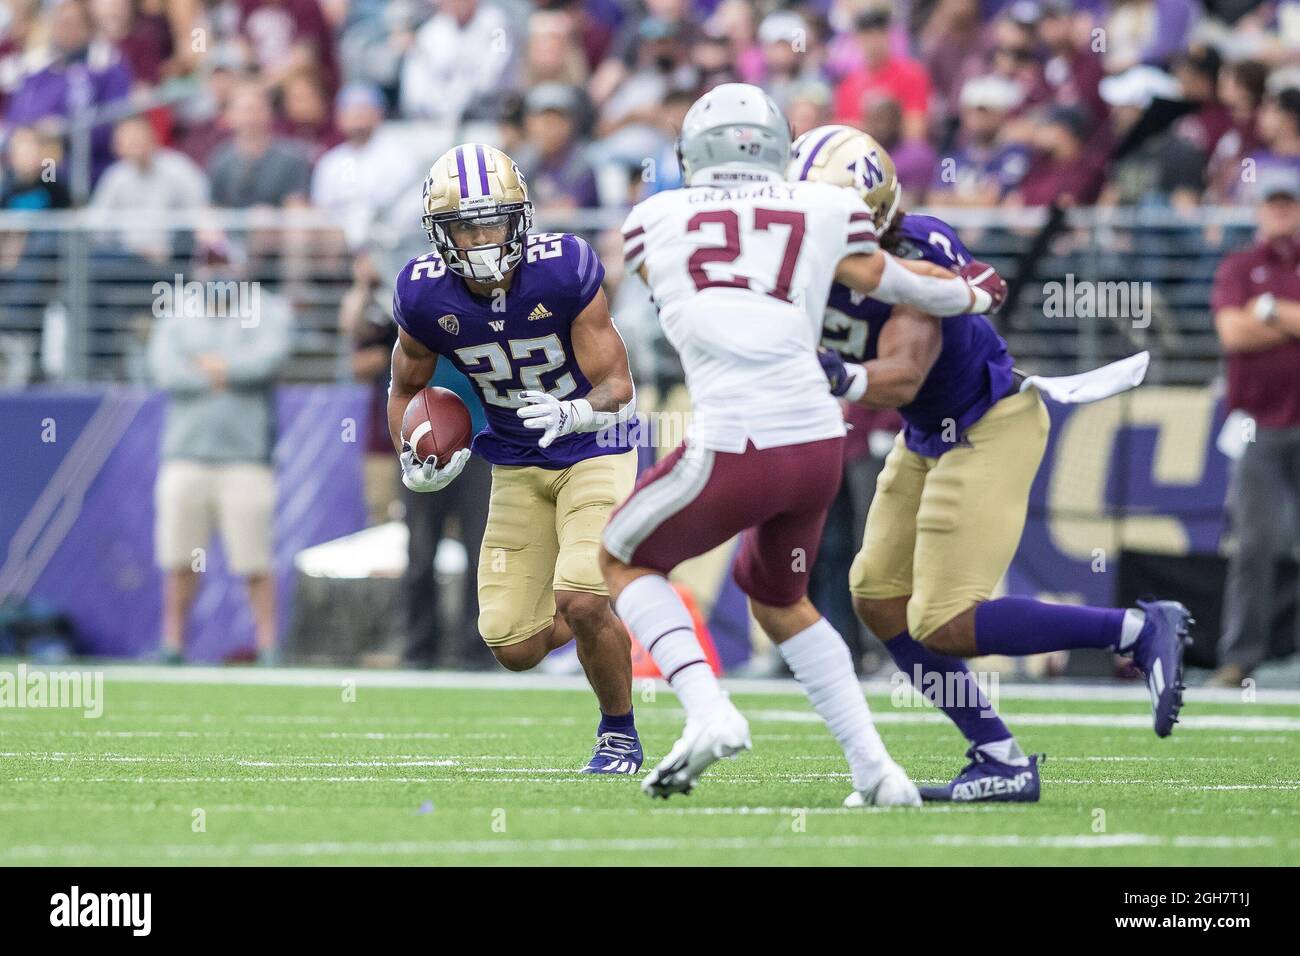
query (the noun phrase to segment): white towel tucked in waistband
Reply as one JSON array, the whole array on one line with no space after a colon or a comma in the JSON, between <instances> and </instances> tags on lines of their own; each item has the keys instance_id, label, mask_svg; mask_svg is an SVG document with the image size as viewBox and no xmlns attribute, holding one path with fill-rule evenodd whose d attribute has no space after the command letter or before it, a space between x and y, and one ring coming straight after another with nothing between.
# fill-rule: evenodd
<instances>
[{"instance_id":1,"label":"white towel tucked in waistband","mask_svg":"<svg viewBox=\"0 0 1300 956\"><path fill-rule=\"evenodd\" d=\"M1145 351L1096 369L1070 376L1050 377L1036 375L1027 377L1021 385L1020 392L1034 386L1046 397L1063 404L1085 404L1108 398L1138 386L1143 380L1150 362L1150 352Z\"/></svg>"}]
</instances>

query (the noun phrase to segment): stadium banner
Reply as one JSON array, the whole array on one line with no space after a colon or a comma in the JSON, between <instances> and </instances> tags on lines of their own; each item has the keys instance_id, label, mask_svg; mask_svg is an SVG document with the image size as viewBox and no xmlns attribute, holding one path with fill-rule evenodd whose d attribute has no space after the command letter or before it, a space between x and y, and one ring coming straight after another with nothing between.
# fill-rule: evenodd
<instances>
[{"instance_id":1,"label":"stadium banner","mask_svg":"<svg viewBox=\"0 0 1300 956\"><path fill-rule=\"evenodd\" d=\"M1007 592L1071 603L1111 606L1116 599L1121 550L1180 556L1217 553L1226 525L1225 508L1230 462L1215 444L1226 415L1219 397L1209 388L1146 386L1088 406L1047 402L1053 423L1046 452L1031 493L1029 515L1021 545L1005 581Z\"/></svg>"},{"instance_id":2,"label":"stadium banner","mask_svg":"<svg viewBox=\"0 0 1300 956\"><path fill-rule=\"evenodd\" d=\"M68 390L36 389L0 396L0 440L6 450L4 504L0 511L0 595L30 596L67 614L76 628L78 652L99 656L144 657L157 652L160 639L162 582L154 560L154 490L166 404L164 395L139 388ZM277 440L274 453L277 493L273 532L274 564L278 579L280 631L285 634L292 614L293 556L304 548L359 530L365 523L361 470L370 390L361 386L303 386L280 386L276 402ZM187 657L195 661L220 661L253 654L253 622L242 581L230 573L216 541L204 556L206 567L187 631Z\"/></svg>"},{"instance_id":3,"label":"stadium banner","mask_svg":"<svg viewBox=\"0 0 1300 956\"><path fill-rule=\"evenodd\" d=\"M4 508L0 509L0 595L28 596L67 614L76 627L79 652L101 656L142 657L157 651L162 583L153 559L154 485L166 401L162 395L139 389L36 389L0 396L0 437L6 449ZM1005 582L1007 591L1069 602L1109 604L1115 600L1120 552L1125 549L1174 555L1217 552L1225 524L1223 510L1230 464L1214 443L1223 419L1221 403L1209 388L1148 386L1093 406L1050 405L1053 427L1044 463L1034 484L1022 546ZM278 388L275 461L278 491L273 535L283 634L291 621L295 556L300 550L362 529L365 519L361 480L369 389L351 385L288 385ZM228 573L218 545L213 545L189 630L188 657L216 662L252 653L252 622L241 581ZM720 560L687 574L725 666L734 667L748 658L750 626L745 601Z\"/></svg>"}]
</instances>

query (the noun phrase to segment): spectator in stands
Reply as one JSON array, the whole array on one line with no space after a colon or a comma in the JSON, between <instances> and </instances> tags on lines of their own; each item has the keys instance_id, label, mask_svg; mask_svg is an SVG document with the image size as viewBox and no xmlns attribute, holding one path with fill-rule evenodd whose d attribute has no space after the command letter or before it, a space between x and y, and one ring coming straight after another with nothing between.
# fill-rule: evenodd
<instances>
[{"instance_id":1,"label":"spectator in stands","mask_svg":"<svg viewBox=\"0 0 1300 956\"><path fill-rule=\"evenodd\" d=\"M281 110L278 133L301 144L307 152L308 159L314 164L326 151L342 142L343 136L335 124L324 85L314 71L303 70L286 77L281 88Z\"/></svg>"},{"instance_id":2,"label":"spectator in stands","mask_svg":"<svg viewBox=\"0 0 1300 956\"><path fill-rule=\"evenodd\" d=\"M638 169L646 158L658 156L665 147L675 141L677 130L668 128L664 118L663 103L674 90L695 90L695 73L684 59L688 48L683 41L686 32L680 23L651 17L640 21L638 28L642 42L636 49L638 58L635 70L629 74L619 66L619 73L625 77L603 103L595 91L599 87L600 71L592 80L593 98L600 104L596 138L602 154L610 161Z\"/></svg>"},{"instance_id":3,"label":"spectator in stands","mask_svg":"<svg viewBox=\"0 0 1300 956\"><path fill-rule=\"evenodd\" d=\"M431 0L349 0L339 31L338 59L344 72L343 82L370 82L382 88L391 103L396 101L402 60L413 44L415 31L432 14Z\"/></svg>"},{"instance_id":4,"label":"spectator in stands","mask_svg":"<svg viewBox=\"0 0 1300 956\"><path fill-rule=\"evenodd\" d=\"M651 67L680 86L683 78L671 76L683 64L685 51L689 51L694 42L696 27L690 18L687 0L644 0L644 16L629 15L624 18L607 55L595 69L588 88L591 96L599 109L604 109L608 100L639 73L645 74Z\"/></svg>"},{"instance_id":5,"label":"spectator in stands","mask_svg":"<svg viewBox=\"0 0 1300 956\"><path fill-rule=\"evenodd\" d=\"M1182 98L1199 104L1197 111L1180 119L1175 126L1176 134L1208 159L1214 152L1220 140L1233 127L1233 114L1221 100L1219 94L1222 59L1214 47L1196 46L1175 61L1173 73L1178 82Z\"/></svg>"},{"instance_id":6,"label":"spectator in stands","mask_svg":"<svg viewBox=\"0 0 1300 956\"><path fill-rule=\"evenodd\" d=\"M535 205L541 209L591 208L599 205L596 175L584 155L583 145L578 136L577 123L582 104L581 96L574 88L560 84L544 84L529 91L525 99L525 145L517 160L527 182Z\"/></svg>"},{"instance_id":7,"label":"spectator in stands","mask_svg":"<svg viewBox=\"0 0 1300 956\"><path fill-rule=\"evenodd\" d=\"M1215 202L1225 202L1236 192L1242 172L1242 161L1260 145L1256 128L1256 116L1265 94L1269 71L1263 64L1251 59L1227 65L1220 73L1219 96L1230 115L1230 126L1221 136L1210 155L1207 167L1207 178L1210 184L1210 199Z\"/></svg>"},{"instance_id":8,"label":"spectator in stands","mask_svg":"<svg viewBox=\"0 0 1300 956\"><path fill-rule=\"evenodd\" d=\"M274 426L274 387L280 369L290 352L291 319L287 303L258 284L237 284L243 273L228 248L209 247L189 274L210 293L197 316L175 301L155 322L149 341L149 366L154 382L168 394L160 467L155 488L156 514L155 536L156 560L165 573L161 655L171 663L183 658L185 621L197 595L213 531L219 532L228 567L246 580L254 622L259 663L274 663L276 640L276 599L272 560L272 528L276 490L271 460Z\"/></svg>"},{"instance_id":9,"label":"spectator in stands","mask_svg":"<svg viewBox=\"0 0 1300 956\"><path fill-rule=\"evenodd\" d=\"M1263 146L1250 154L1247 169L1256 179L1265 168L1284 167L1300 172L1300 88L1287 88L1272 96L1266 97L1257 117L1257 130ZM1237 198L1246 200L1255 199L1253 178L1247 175L1239 184Z\"/></svg>"},{"instance_id":10,"label":"spectator in stands","mask_svg":"<svg viewBox=\"0 0 1300 956\"><path fill-rule=\"evenodd\" d=\"M0 117L4 116L10 98L29 72L31 52L29 46L40 31L40 0L13 0L9 5L9 18L0 29Z\"/></svg>"},{"instance_id":11,"label":"spectator in stands","mask_svg":"<svg viewBox=\"0 0 1300 956\"><path fill-rule=\"evenodd\" d=\"M1103 24L1107 41L1105 56L1106 72L1113 74L1122 72L1136 65L1167 66L1183 51L1187 49L1190 36L1198 18L1198 7L1190 0L1112 0Z\"/></svg>"},{"instance_id":12,"label":"spectator in stands","mask_svg":"<svg viewBox=\"0 0 1300 956\"><path fill-rule=\"evenodd\" d=\"M830 122L832 91L828 85L820 80L791 86L786 91L784 102L780 103L790 121L795 137L799 136L812 129Z\"/></svg>"},{"instance_id":13,"label":"spectator in stands","mask_svg":"<svg viewBox=\"0 0 1300 956\"><path fill-rule=\"evenodd\" d=\"M1033 4L1027 12L1023 3L1014 3L994 22L990 37L988 59L990 71L1013 81L1019 85L1026 101L1043 85L1042 66L1038 58L1037 13Z\"/></svg>"},{"instance_id":14,"label":"spectator in stands","mask_svg":"<svg viewBox=\"0 0 1300 956\"><path fill-rule=\"evenodd\" d=\"M589 67L576 38L577 33L573 16L567 12L538 10L529 19L524 71L524 86L529 89L544 83L561 83L581 88L589 78Z\"/></svg>"},{"instance_id":15,"label":"spectator in stands","mask_svg":"<svg viewBox=\"0 0 1300 956\"><path fill-rule=\"evenodd\" d=\"M887 7L870 7L857 17L854 26L864 62L862 67L845 77L835 89L835 114L837 122L860 125L868 108L868 98L886 97L896 102L901 109L901 141L911 143L924 141L927 134L927 121L931 84L924 67L916 61L898 55L891 49L890 32L891 15Z\"/></svg>"},{"instance_id":16,"label":"spectator in stands","mask_svg":"<svg viewBox=\"0 0 1300 956\"><path fill-rule=\"evenodd\" d=\"M1101 205L1121 205L1170 206L1187 209L1198 205L1203 191L1205 155L1171 128L1149 137L1113 166L1099 200ZM1101 92L1111 111L1114 140L1119 141L1135 125L1154 99L1180 100L1179 83L1172 76L1153 67L1137 66L1117 76L1109 77L1102 81Z\"/></svg>"},{"instance_id":17,"label":"spectator in stands","mask_svg":"<svg viewBox=\"0 0 1300 956\"><path fill-rule=\"evenodd\" d=\"M1031 97L1032 102L1060 106L1075 107L1083 111L1093 129L1100 129L1107 118L1107 108L1099 92L1099 84L1104 74L1101 54L1096 50L1089 22L1075 16L1074 0L1044 0L1040 5L1041 14L1037 23L1037 38L1049 57L1043 65L1041 86Z\"/></svg>"},{"instance_id":18,"label":"spectator in stands","mask_svg":"<svg viewBox=\"0 0 1300 956\"><path fill-rule=\"evenodd\" d=\"M821 80L820 58L816 35L804 18L794 11L782 10L768 15L759 25L757 37L761 54L761 69L754 78L746 81L761 85L780 104L786 104L794 91Z\"/></svg>"},{"instance_id":19,"label":"spectator in stands","mask_svg":"<svg viewBox=\"0 0 1300 956\"><path fill-rule=\"evenodd\" d=\"M1229 499L1237 547L1230 560L1225 592L1223 633L1219 645L1219 669L1210 680L1218 686L1237 686L1264 660L1277 603L1277 558L1294 552L1300 537L1300 376L1300 171L1285 165L1260 170L1257 195L1258 244L1224 259L1216 274L1212 297L1215 323L1226 358L1228 407L1249 417Z\"/></svg>"},{"instance_id":20,"label":"spectator in stands","mask_svg":"<svg viewBox=\"0 0 1300 956\"><path fill-rule=\"evenodd\" d=\"M984 61L983 26L979 0L937 0L918 35L918 41L923 63L933 82L934 105L939 115L946 118L955 116L959 108L959 98L968 78L982 74L987 70Z\"/></svg>"},{"instance_id":21,"label":"spectator in stands","mask_svg":"<svg viewBox=\"0 0 1300 956\"><path fill-rule=\"evenodd\" d=\"M174 57L173 28L160 2L135 2L131 0L90 0L90 8L95 27L96 41L116 48L128 65L136 85L154 86L168 75L187 72L190 58ZM188 33L181 24L183 41L181 51L189 51L192 47ZM180 11L172 11L181 19Z\"/></svg>"},{"instance_id":22,"label":"spectator in stands","mask_svg":"<svg viewBox=\"0 0 1300 956\"><path fill-rule=\"evenodd\" d=\"M147 216L155 224L146 228L136 224L117 232L113 238L116 249L157 265L167 264L173 254L174 234L167 224L169 210L197 210L208 202L208 183L202 170L184 154L158 145L150 121L142 115L120 121L114 132L114 151L118 158L101 177L91 198L90 207L100 210Z\"/></svg>"},{"instance_id":23,"label":"spectator in stands","mask_svg":"<svg viewBox=\"0 0 1300 956\"><path fill-rule=\"evenodd\" d=\"M1011 112L1021 105L1023 94L1017 83L1005 77L992 74L968 80L962 88L960 99L961 113L956 147L951 156L940 159L928 199L932 204L988 207L998 205L1007 194L1019 184L1029 167L1030 153L1026 145L1003 137Z\"/></svg>"},{"instance_id":24,"label":"spectator in stands","mask_svg":"<svg viewBox=\"0 0 1300 956\"><path fill-rule=\"evenodd\" d=\"M287 77L304 70L315 71L320 77L328 98L333 96L338 85L334 34L317 0L236 0L239 14L239 33L246 51L247 60L256 66L262 82L277 89Z\"/></svg>"},{"instance_id":25,"label":"spectator in stands","mask_svg":"<svg viewBox=\"0 0 1300 956\"><path fill-rule=\"evenodd\" d=\"M378 88L365 83L354 83L344 87L338 95L335 111L337 125L345 139L321 158L312 177L311 192L312 205L335 213L351 250L359 249L368 241L373 222L403 199L409 199L413 205L418 198L418 185L423 172L419 158L393 133L383 128L383 97Z\"/></svg>"},{"instance_id":26,"label":"spectator in stands","mask_svg":"<svg viewBox=\"0 0 1300 956\"><path fill-rule=\"evenodd\" d=\"M59 175L55 161L56 146L32 127L19 127L11 131L6 146L5 161L0 179L0 210L35 211L66 208L72 204L68 192Z\"/></svg>"},{"instance_id":27,"label":"spectator in stands","mask_svg":"<svg viewBox=\"0 0 1300 956\"><path fill-rule=\"evenodd\" d=\"M906 113L900 103L891 96L878 94L868 96L864 117L859 125L872 136L887 150L894 161L900 186L904 195L903 204L908 206L917 205L923 201L926 191L936 175L937 154L926 139L906 139L904 134Z\"/></svg>"},{"instance_id":28,"label":"spectator in stands","mask_svg":"<svg viewBox=\"0 0 1300 956\"><path fill-rule=\"evenodd\" d=\"M441 0L438 13L420 26L403 61L400 82L400 109L404 116L442 123L450 134L459 123L468 106L474 101L507 86L515 59L511 25L504 11L494 3L477 0Z\"/></svg>"},{"instance_id":29,"label":"spectator in stands","mask_svg":"<svg viewBox=\"0 0 1300 956\"><path fill-rule=\"evenodd\" d=\"M738 82L739 78L736 70L735 55L730 39L724 32L706 29L698 33L690 49L689 66L694 72L694 83L700 90L708 89L724 83Z\"/></svg>"},{"instance_id":30,"label":"spectator in stands","mask_svg":"<svg viewBox=\"0 0 1300 956\"><path fill-rule=\"evenodd\" d=\"M3 379L14 384L30 379L32 362L23 360L23 356L31 356L46 304L51 300L52 267L60 252L61 237L52 230L24 229L0 233L0 331L17 330L29 338L25 346L12 336L6 339ZM0 181L0 210L38 212L67 208L72 202L54 163L55 145L30 127L19 127L11 132L5 150L5 160Z\"/></svg>"},{"instance_id":31,"label":"spectator in stands","mask_svg":"<svg viewBox=\"0 0 1300 956\"><path fill-rule=\"evenodd\" d=\"M259 205L285 206L306 204L311 172L310 164L300 146L274 134L274 116L269 94L259 81L241 81L231 95L225 121L232 134L230 139L215 150L208 168L213 203L218 206L240 208Z\"/></svg>"},{"instance_id":32,"label":"spectator in stands","mask_svg":"<svg viewBox=\"0 0 1300 956\"><path fill-rule=\"evenodd\" d=\"M229 114L230 100L242 80L234 53L212 53L205 59L206 75L201 96L178 106L178 128L175 141L175 146L200 165L209 169L212 156L218 147L230 137L231 131L227 124Z\"/></svg>"},{"instance_id":33,"label":"spectator in stands","mask_svg":"<svg viewBox=\"0 0 1300 956\"><path fill-rule=\"evenodd\" d=\"M91 24L84 0L61 0L50 13L49 64L26 77L9 102L5 125L9 127L38 124L59 135L66 135L68 123L77 105L77 90L86 89L85 107L94 108L128 96L132 83L131 72L120 54L110 47L100 46L91 57ZM100 124L91 133L91 178L93 182L111 160L112 125ZM91 182L73 187L89 189Z\"/></svg>"},{"instance_id":34,"label":"spectator in stands","mask_svg":"<svg viewBox=\"0 0 1300 956\"><path fill-rule=\"evenodd\" d=\"M1019 186L1005 197L1009 205L1040 206L1055 204L1065 208L1095 202L1102 183L1099 168L1106 158L1087 147L1089 131L1087 119L1081 111L1068 107L1056 107L1051 110L1037 129L1033 144L1034 155L1029 168Z\"/></svg>"}]
</instances>

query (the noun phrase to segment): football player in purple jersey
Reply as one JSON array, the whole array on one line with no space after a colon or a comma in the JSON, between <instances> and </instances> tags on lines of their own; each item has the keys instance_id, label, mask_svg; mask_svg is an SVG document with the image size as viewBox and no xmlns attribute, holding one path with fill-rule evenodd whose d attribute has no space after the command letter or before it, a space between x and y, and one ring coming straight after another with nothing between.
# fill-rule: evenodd
<instances>
[{"instance_id":1,"label":"football player in purple jersey","mask_svg":"<svg viewBox=\"0 0 1300 956\"><path fill-rule=\"evenodd\" d=\"M448 151L434 163L423 187L424 227L435 250L408 262L397 278L393 310L400 332L393 356L388 411L391 436L401 457L404 485L416 492L436 492L456 478L472 450L464 449L444 461L417 461L400 436L401 420L408 401L428 384L441 357L466 375L482 398L488 426L473 439L472 451L494 465L488 518L479 559L479 631L498 661L510 671L534 668L548 653L572 640L602 710L595 750L583 772L635 774L644 759L632 714L630 639L610 604L596 558L608 514L630 493L636 475L636 452L619 426L633 417L635 396L624 342L614 326L602 285L605 269L586 241L568 233L530 233L533 210L520 170L503 151L481 144L463 144Z\"/></svg>"},{"instance_id":2,"label":"football player in purple jersey","mask_svg":"<svg viewBox=\"0 0 1300 956\"><path fill-rule=\"evenodd\" d=\"M1130 655L1148 679L1156 735L1168 736L1181 708L1183 647L1191 620L1186 608L1174 601L1139 602L1137 609L1114 609L1051 604L1023 597L990 598L1014 556L1024 527L1030 490L1046 447L1050 418L1039 392L1015 371L1006 344L983 315L934 318L909 307L888 305L837 284L832 289L824 322L822 361L834 394L873 408L898 408L905 422L877 483L861 548L849 575L856 612L919 689L942 688L943 693L928 694L969 739L969 765L944 787L920 788L925 800L1037 801L1040 791L1038 756L1025 754L982 692L962 659L991 654L1018 656L1090 646ZM872 210L883 249L896 256L961 269L973 258L951 227L935 217L900 212L897 177L889 154L869 135L850 127L826 126L808 132L795 143L786 177L852 187Z\"/></svg>"}]
</instances>

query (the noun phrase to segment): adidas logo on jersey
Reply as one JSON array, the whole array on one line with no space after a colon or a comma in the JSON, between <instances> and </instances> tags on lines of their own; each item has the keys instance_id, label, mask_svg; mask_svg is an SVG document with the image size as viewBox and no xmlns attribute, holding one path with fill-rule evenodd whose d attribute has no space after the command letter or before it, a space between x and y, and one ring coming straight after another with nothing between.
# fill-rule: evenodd
<instances>
[{"instance_id":1,"label":"adidas logo on jersey","mask_svg":"<svg viewBox=\"0 0 1300 956\"><path fill-rule=\"evenodd\" d=\"M458 334L459 330L459 322L457 316L453 314L447 314L442 316L437 320L439 325L448 333L452 335Z\"/></svg>"},{"instance_id":2,"label":"adidas logo on jersey","mask_svg":"<svg viewBox=\"0 0 1300 956\"><path fill-rule=\"evenodd\" d=\"M539 320L552 317L553 313L545 307L542 303L538 303L528 316L529 321Z\"/></svg>"}]
</instances>

